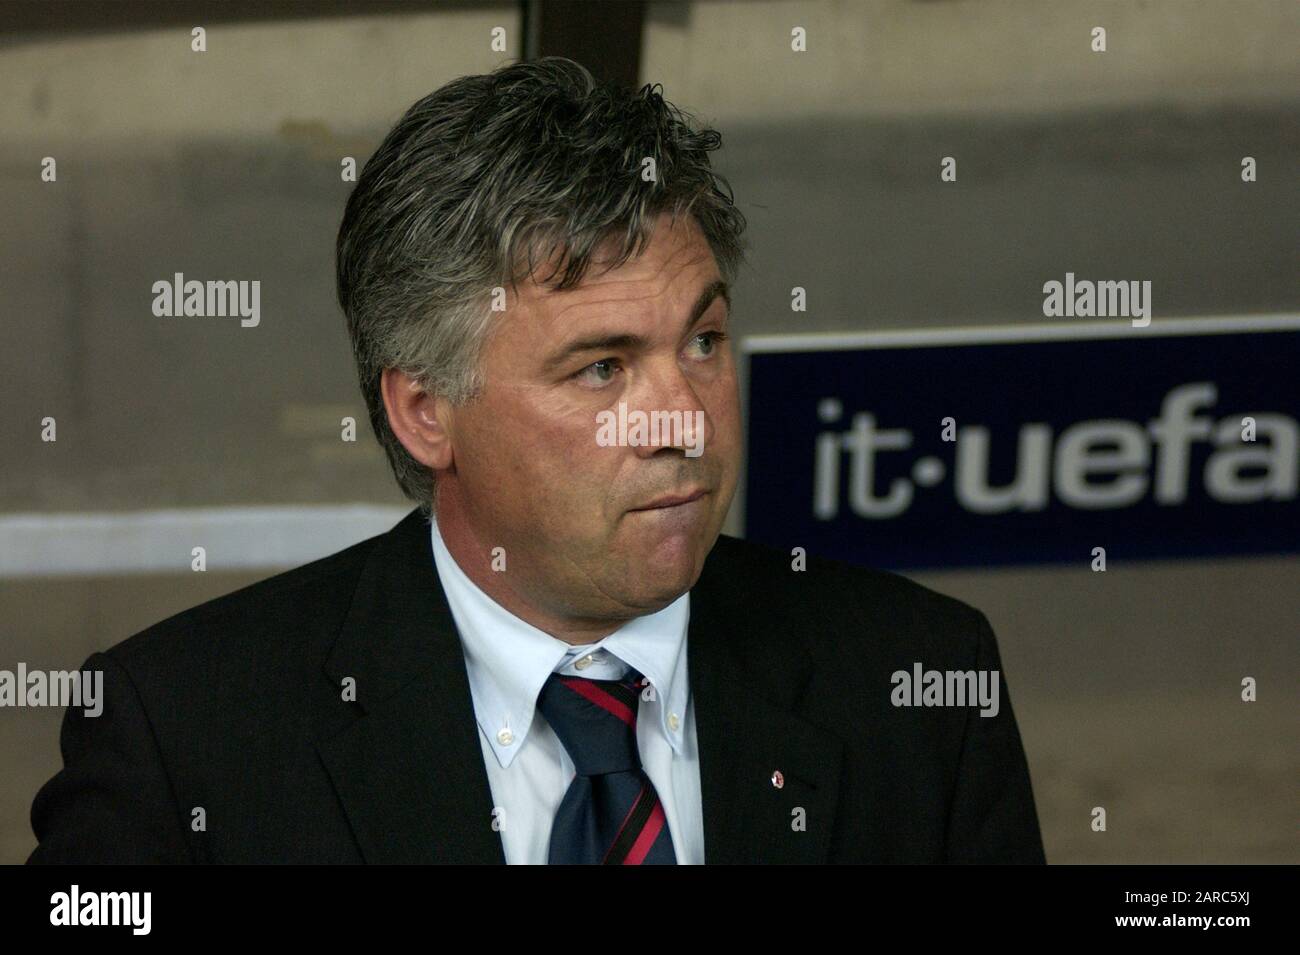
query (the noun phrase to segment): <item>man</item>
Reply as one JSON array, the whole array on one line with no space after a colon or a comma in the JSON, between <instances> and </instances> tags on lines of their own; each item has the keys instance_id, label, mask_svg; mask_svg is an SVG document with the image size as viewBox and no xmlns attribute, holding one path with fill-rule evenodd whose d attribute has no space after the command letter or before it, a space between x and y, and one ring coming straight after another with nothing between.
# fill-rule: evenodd
<instances>
[{"instance_id":1,"label":"man","mask_svg":"<svg viewBox=\"0 0 1300 955\"><path fill-rule=\"evenodd\" d=\"M346 209L338 240L338 283L372 423L404 491L421 505L389 533L178 615L86 661L104 672L105 712L95 720L70 709L63 731L65 766L34 802L35 861L670 863L787 862L1043 862L1025 756L1008 698L984 716L974 706L898 707L894 675L914 667L988 675L1001 671L996 642L982 613L900 577L761 547L719 534L738 483L741 436L736 365L727 337L744 221L707 159L720 137L694 128L650 87L636 94L597 84L573 61L550 57L453 82L411 107L368 162ZM626 427L641 412L661 427Z\"/></svg>"}]
</instances>

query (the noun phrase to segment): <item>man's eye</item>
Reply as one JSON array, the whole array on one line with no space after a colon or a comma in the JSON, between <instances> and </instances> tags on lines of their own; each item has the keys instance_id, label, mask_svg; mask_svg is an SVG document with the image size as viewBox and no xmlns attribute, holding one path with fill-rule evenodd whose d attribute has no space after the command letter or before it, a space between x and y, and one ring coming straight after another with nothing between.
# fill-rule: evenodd
<instances>
[{"instance_id":1,"label":"man's eye","mask_svg":"<svg viewBox=\"0 0 1300 955\"><path fill-rule=\"evenodd\" d=\"M608 383L613 378L615 367L615 359L610 358L597 361L579 370L572 377L590 384L601 384Z\"/></svg>"},{"instance_id":2,"label":"man's eye","mask_svg":"<svg viewBox=\"0 0 1300 955\"><path fill-rule=\"evenodd\" d=\"M728 336L724 333L719 331L711 331L698 334L691 340L694 342L704 341L706 344L701 353L707 356L712 354L716 345L726 340Z\"/></svg>"}]
</instances>

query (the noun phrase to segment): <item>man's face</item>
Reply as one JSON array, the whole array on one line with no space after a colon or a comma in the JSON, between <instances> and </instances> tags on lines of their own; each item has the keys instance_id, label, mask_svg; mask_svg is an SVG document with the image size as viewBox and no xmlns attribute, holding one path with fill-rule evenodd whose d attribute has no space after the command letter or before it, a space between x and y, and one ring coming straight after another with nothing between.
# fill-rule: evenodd
<instances>
[{"instance_id":1,"label":"man's face","mask_svg":"<svg viewBox=\"0 0 1300 955\"><path fill-rule=\"evenodd\" d=\"M734 358L726 337L728 309L715 259L698 225L689 216L675 223L661 215L646 250L613 271L596 262L577 287L556 293L527 280L496 322L483 355L486 386L478 398L453 410L451 420L452 468L439 472L439 522L445 506L458 509L457 522L471 533L481 552L503 546L507 563L499 583L549 613L596 619L633 617L660 609L692 587L721 528L736 488L740 446L739 400ZM621 401L633 422L635 412L675 412L688 431L661 433L651 446L602 445L599 412L618 414ZM698 495L693 502L649 508L662 498Z\"/></svg>"}]
</instances>

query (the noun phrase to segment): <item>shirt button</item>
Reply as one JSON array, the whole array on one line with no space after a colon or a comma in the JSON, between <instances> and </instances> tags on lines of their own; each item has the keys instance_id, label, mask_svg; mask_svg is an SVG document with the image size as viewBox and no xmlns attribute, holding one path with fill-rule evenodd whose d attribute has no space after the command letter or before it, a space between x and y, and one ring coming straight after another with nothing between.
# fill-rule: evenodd
<instances>
[{"instance_id":1,"label":"shirt button","mask_svg":"<svg viewBox=\"0 0 1300 955\"><path fill-rule=\"evenodd\" d=\"M576 661L575 667L580 670L584 670L592 664L593 660L591 654Z\"/></svg>"},{"instance_id":2,"label":"shirt button","mask_svg":"<svg viewBox=\"0 0 1300 955\"><path fill-rule=\"evenodd\" d=\"M668 724L670 729L675 732L679 727L679 718L677 714L673 713L668 716Z\"/></svg>"},{"instance_id":3,"label":"shirt button","mask_svg":"<svg viewBox=\"0 0 1300 955\"><path fill-rule=\"evenodd\" d=\"M499 743L506 746L511 745L514 739L513 734L510 729L506 728L499 731L497 738Z\"/></svg>"}]
</instances>

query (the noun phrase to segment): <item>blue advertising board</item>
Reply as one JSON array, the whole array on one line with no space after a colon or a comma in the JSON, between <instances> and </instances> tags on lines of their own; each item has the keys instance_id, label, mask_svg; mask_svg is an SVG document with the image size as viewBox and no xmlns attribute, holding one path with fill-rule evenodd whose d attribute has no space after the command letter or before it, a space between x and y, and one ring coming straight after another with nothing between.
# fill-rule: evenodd
<instances>
[{"instance_id":1,"label":"blue advertising board","mask_svg":"<svg viewBox=\"0 0 1300 955\"><path fill-rule=\"evenodd\" d=\"M741 343L748 360L747 463L744 536L752 540L882 568L912 569L1090 561L1094 548L1103 547L1109 560L1300 552L1300 440L1300 315L1236 318L1156 319L1144 328L1107 322L832 335L754 336Z\"/></svg>"}]
</instances>

